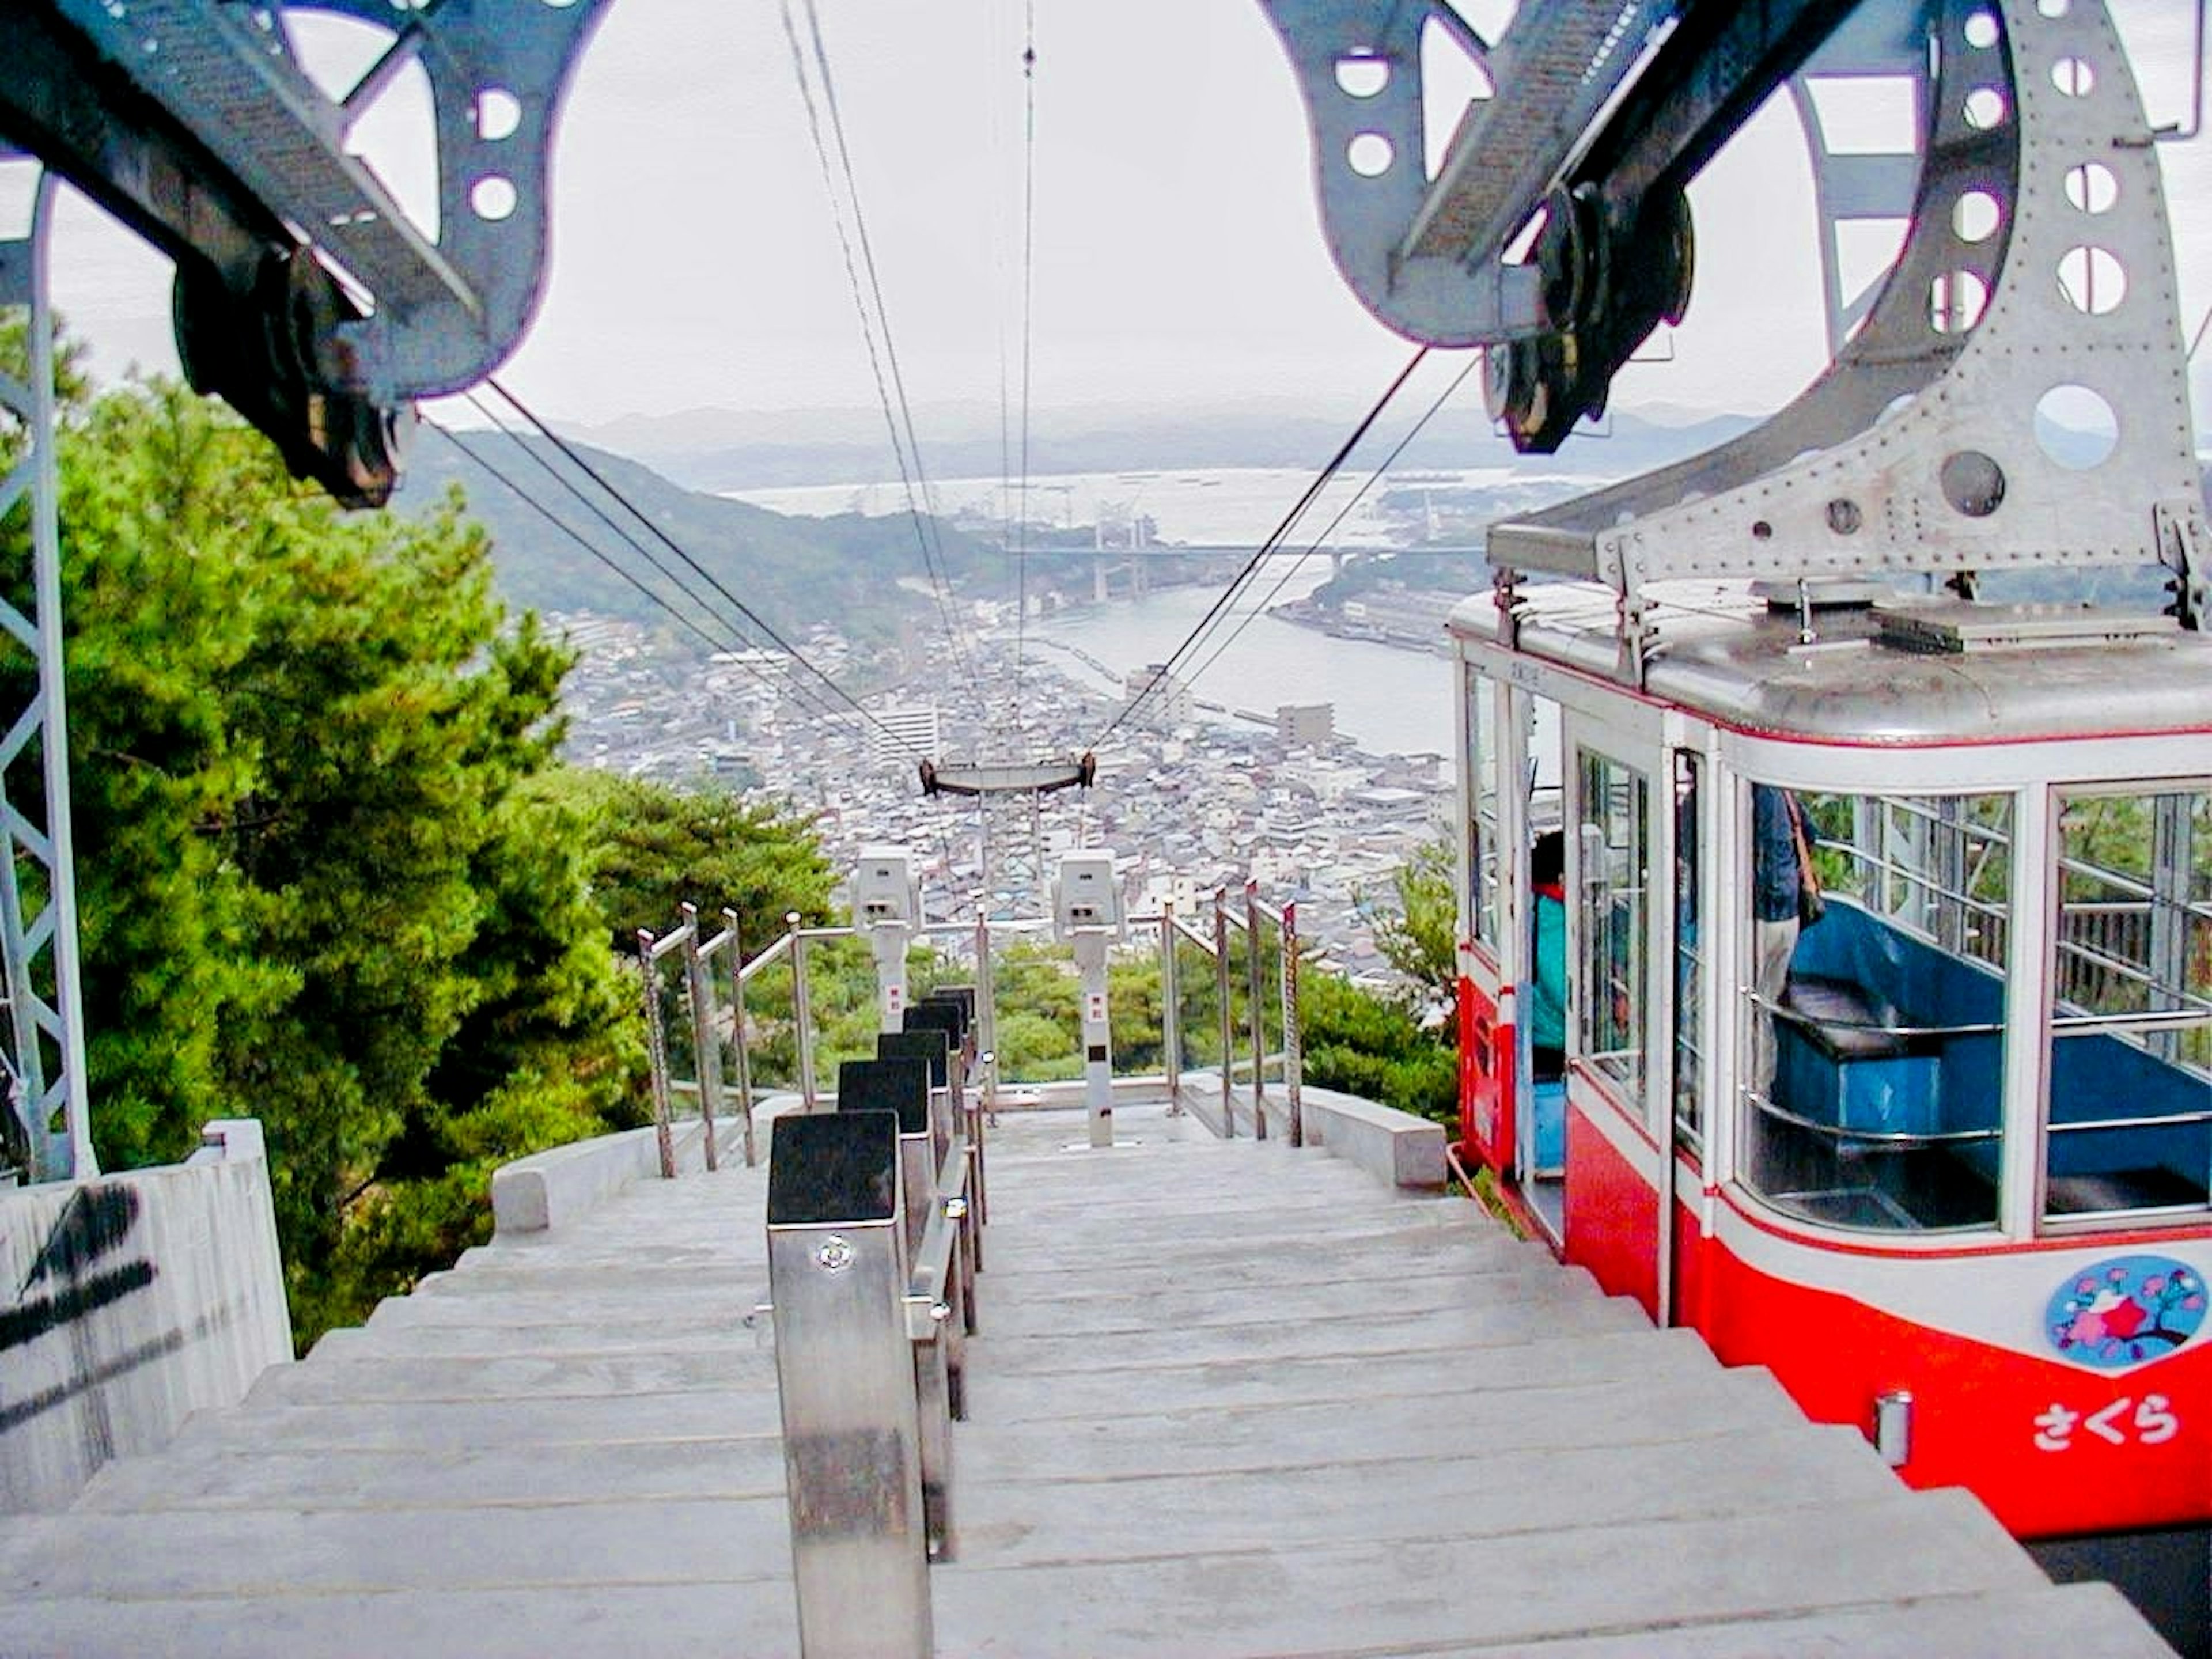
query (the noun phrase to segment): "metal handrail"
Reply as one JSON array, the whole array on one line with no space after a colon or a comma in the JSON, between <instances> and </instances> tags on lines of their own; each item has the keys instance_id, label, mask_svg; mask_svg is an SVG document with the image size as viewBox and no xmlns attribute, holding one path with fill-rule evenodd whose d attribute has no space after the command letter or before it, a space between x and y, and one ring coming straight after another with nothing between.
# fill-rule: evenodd
<instances>
[{"instance_id":1,"label":"metal handrail","mask_svg":"<svg viewBox=\"0 0 2212 1659\"><path fill-rule=\"evenodd\" d=\"M774 942L749 961L743 962L737 972L740 985L749 982L790 953L793 947L791 933L780 934Z\"/></svg>"},{"instance_id":2,"label":"metal handrail","mask_svg":"<svg viewBox=\"0 0 2212 1659\"><path fill-rule=\"evenodd\" d=\"M2002 1138L2002 1125L1981 1129L1920 1132L1864 1129L1818 1121L1784 1108L1757 1090L1745 1088L1743 1094L1760 1113L1832 1139L1911 1146L1994 1140Z\"/></svg>"},{"instance_id":3,"label":"metal handrail","mask_svg":"<svg viewBox=\"0 0 2212 1659\"><path fill-rule=\"evenodd\" d=\"M1833 1019L1816 1017L1747 988L1741 994L1753 1006L1789 1024L1806 1028L1859 1032L1904 1038L1923 1038L1962 1036L2002 1035L2007 1028L2003 1022L1980 1022L1940 1025L1915 1025Z\"/></svg>"},{"instance_id":4,"label":"metal handrail","mask_svg":"<svg viewBox=\"0 0 2212 1659\"><path fill-rule=\"evenodd\" d=\"M1263 1139L1277 1127L1269 1095L1279 1084L1293 1146L1304 1144L1295 900L1276 906L1259 900L1255 884L1246 884L1245 903L1233 907L1226 887L1212 895L1212 939L1169 905L1131 920L1132 929L1154 931L1162 963L1161 1065L1158 1073L1175 1111L1182 1111L1189 1032L1183 1001L1187 968L1176 955L1185 942L1200 950L1212 969L1220 1030L1221 1132L1235 1137L1237 1089L1249 1088L1256 1137ZM694 1032L702 1054L723 1039L735 1048L735 1095L751 1163L755 1096L748 1001L764 973L787 963L792 972L790 1028L796 1035L796 1086L805 1111L817 1109L818 1030L808 957L815 945L867 939L856 926L805 924L797 912L786 914L783 929L748 959L738 942L736 915L725 910L723 930L707 939L695 908L686 906L684 925L664 938L642 937L641 953L652 963L687 948L696 956ZM978 1067L987 1114L996 1107L995 994L990 967L995 941L1049 932L1054 925L1045 918L993 919L980 909L973 920L925 922L912 930L918 938L972 940L977 957ZM719 1064L706 1089L694 1082L679 1088L711 1120L723 1100ZM1231 929L1251 940L1242 990L1231 994ZM714 958L726 952L729 957L732 1001L726 1014L714 999ZM656 1078L666 1076L665 1041L654 1049ZM1281 1041L1271 1044L1268 1022L1281 1018ZM701 1008L710 1016L708 1032L696 1030ZM1273 945L1278 957L1271 972L1263 955ZM1242 1019L1234 1007L1235 994L1246 1000Z\"/></svg>"},{"instance_id":5,"label":"metal handrail","mask_svg":"<svg viewBox=\"0 0 2212 1659\"><path fill-rule=\"evenodd\" d=\"M2130 1118L2112 1118L2067 1121L2051 1121L2045 1126L2052 1134L2091 1132L2108 1132L2169 1127L2185 1127L2212 1122L2212 1108L2203 1110L2160 1114Z\"/></svg>"}]
</instances>

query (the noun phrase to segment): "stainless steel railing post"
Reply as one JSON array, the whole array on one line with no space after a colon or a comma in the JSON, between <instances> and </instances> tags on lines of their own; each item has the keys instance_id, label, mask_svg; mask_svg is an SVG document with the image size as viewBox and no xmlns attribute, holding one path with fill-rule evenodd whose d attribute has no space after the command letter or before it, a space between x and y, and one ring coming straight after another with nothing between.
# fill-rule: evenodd
<instances>
[{"instance_id":1,"label":"stainless steel railing post","mask_svg":"<svg viewBox=\"0 0 2212 1659\"><path fill-rule=\"evenodd\" d=\"M1163 902L1160 925L1162 1003L1162 1045L1163 1069L1169 1100L1168 1115L1181 1115L1181 1079L1182 1062L1176 937L1172 900Z\"/></svg>"},{"instance_id":2,"label":"stainless steel railing post","mask_svg":"<svg viewBox=\"0 0 2212 1659\"><path fill-rule=\"evenodd\" d=\"M684 953L686 983L693 1027L696 1075L704 1137L703 1157L707 1170L719 1170L716 1120L721 1091L720 1040L716 1029L710 963L702 951L696 905L686 901L682 906L686 937Z\"/></svg>"},{"instance_id":3,"label":"stainless steel railing post","mask_svg":"<svg viewBox=\"0 0 2212 1659\"><path fill-rule=\"evenodd\" d=\"M1252 1097L1255 1139L1267 1139L1267 1125L1264 1085L1265 1054L1265 1010L1261 955L1262 933L1256 880L1248 878L1244 890L1248 956L1248 1019L1252 1055Z\"/></svg>"},{"instance_id":4,"label":"stainless steel railing post","mask_svg":"<svg viewBox=\"0 0 2212 1659\"><path fill-rule=\"evenodd\" d=\"M721 913L729 942L733 1000L732 1013L732 1046L736 1069L738 1104L742 1115L744 1157L747 1169L757 1166L753 1097L745 1024L745 979L742 970L744 961L737 911L726 908Z\"/></svg>"},{"instance_id":5,"label":"stainless steel railing post","mask_svg":"<svg viewBox=\"0 0 2212 1659\"><path fill-rule=\"evenodd\" d=\"M897 1164L897 1116L887 1111L781 1117L773 1132L767 1212L769 1262L800 1645L808 1659L924 1659L934 1648L921 1467L921 1431Z\"/></svg>"},{"instance_id":6,"label":"stainless steel railing post","mask_svg":"<svg viewBox=\"0 0 2212 1659\"><path fill-rule=\"evenodd\" d=\"M785 917L791 948L794 1024L796 1037L797 1061L803 1112L811 1115L817 1110L817 1103L813 1050L813 1032L805 961L805 944L799 912L791 911Z\"/></svg>"},{"instance_id":7,"label":"stainless steel railing post","mask_svg":"<svg viewBox=\"0 0 2212 1659\"><path fill-rule=\"evenodd\" d=\"M1303 1147L1303 1124L1301 1103L1302 1063L1296 901L1285 901L1282 909L1280 984L1284 1034L1284 1073L1291 1146Z\"/></svg>"},{"instance_id":8,"label":"stainless steel railing post","mask_svg":"<svg viewBox=\"0 0 2212 1659\"><path fill-rule=\"evenodd\" d=\"M1219 1004L1220 1067L1220 1091L1224 1139L1234 1139L1233 1063L1234 1025L1231 994L1225 887L1216 887L1213 896L1215 966Z\"/></svg>"},{"instance_id":9,"label":"stainless steel railing post","mask_svg":"<svg viewBox=\"0 0 2212 1659\"><path fill-rule=\"evenodd\" d=\"M659 1167L663 1179L673 1179L676 1174L665 1032L659 994L659 987L654 934L641 927L637 933L641 992L647 1031L650 1081Z\"/></svg>"}]
</instances>

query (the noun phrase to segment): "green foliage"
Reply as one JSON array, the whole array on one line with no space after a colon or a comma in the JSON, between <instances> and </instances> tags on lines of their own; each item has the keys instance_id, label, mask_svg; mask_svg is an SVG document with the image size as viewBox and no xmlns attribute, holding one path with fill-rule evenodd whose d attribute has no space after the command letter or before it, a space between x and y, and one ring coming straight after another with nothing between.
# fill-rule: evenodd
<instances>
[{"instance_id":1,"label":"green foliage","mask_svg":"<svg viewBox=\"0 0 2212 1659\"><path fill-rule=\"evenodd\" d=\"M1080 1041L1080 989L1074 964L1066 950L1025 939L997 954L993 969L1000 1076L1011 1080L1033 1083L1072 1079L1083 1075Z\"/></svg>"},{"instance_id":2,"label":"green foliage","mask_svg":"<svg viewBox=\"0 0 2212 1659\"><path fill-rule=\"evenodd\" d=\"M1340 1090L1455 1127L1457 1121L1457 1065L1454 1050L1421 1026L1406 1002L1377 997L1334 975L1312 971L1302 976L1299 1003L1304 1079L1319 1085Z\"/></svg>"},{"instance_id":3,"label":"green foliage","mask_svg":"<svg viewBox=\"0 0 2212 1659\"><path fill-rule=\"evenodd\" d=\"M1391 967L1407 980L1425 1010L1449 1010L1457 996L1455 854L1449 842L1437 842L1422 847L1394 875L1395 909L1377 916L1375 929L1376 945Z\"/></svg>"},{"instance_id":4,"label":"green foliage","mask_svg":"<svg viewBox=\"0 0 2212 1659\"><path fill-rule=\"evenodd\" d=\"M280 1229L302 1342L441 1263L489 1228L485 1176L501 1159L637 1119L639 1054L631 1005L592 900L587 820L550 780L567 655L526 618L510 624L490 594L489 544L452 501L419 520L340 516L319 494L294 483L257 435L178 386L158 385L111 392L70 416L59 449L74 803L94 1138L108 1168L173 1160L210 1116L254 1115L267 1128ZM28 521L20 509L0 526L0 582L19 595L29 578ZM29 660L15 652L0 666L18 702L29 693Z\"/></svg>"},{"instance_id":5,"label":"green foliage","mask_svg":"<svg viewBox=\"0 0 2212 1659\"><path fill-rule=\"evenodd\" d=\"M726 907L738 912L740 940L748 954L756 954L785 930L787 914L796 910L809 927L829 921L838 882L811 831L800 822L720 793L686 793L647 781L572 769L556 781L556 791L570 809L584 817L597 851L591 875L592 892L615 949L633 953L640 928L663 934L678 927L684 902L699 905L708 925L720 927L720 911Z\"/></svg>"}]
</instances>

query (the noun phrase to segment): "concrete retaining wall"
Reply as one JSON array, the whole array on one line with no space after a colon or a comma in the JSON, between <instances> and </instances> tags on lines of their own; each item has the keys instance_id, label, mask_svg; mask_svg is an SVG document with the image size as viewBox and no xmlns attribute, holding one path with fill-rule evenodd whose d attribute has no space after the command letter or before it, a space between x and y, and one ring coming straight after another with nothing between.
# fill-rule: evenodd
<instances>
[{"instance_id":1,"label":"concrete retaining wall","mask_svg":"<svg viewBox=\"0 0 2212 1659\"><path fill-rule=\"evenodd\" d=\"M248 1119L210 1123L204 1146L185 1164L0 1193L0 1512L63 1508L109 1458L154 1451L167 1443L189 1412L235 1403L265 1366L291 1360L291 1334L260 1124Z\"/></svg>"},{"instance_id":2,"label":"concrete retaining wall","mask_svg":"<svg viewBox=\"0 0 2212 1659\"><path fill-rule=\"evenodd\" d=\"M1449 1181L1445 1130L1434 1122L1400 1110L1332 1090L1304 1085L1301 1090L1301 1113L1305 1144L1322 1146L1393 1185L1418 1188L1440 1188ZM1275 1133L1287 1134L1287 1106L1273 1102L1271 1113L1283 1124Z\"/></svg>"},{"instance_id":3,"label":"concrete retaining wall","mask_svg":"<svg viewBox=\"0 0 2212 1659\"><path fill-rule=\"evenodd\" d=\"M1333 1090L1302 1084L1301 1113L1304 1145L1325 1148L1391 1185L1423 1189L1440 1188L1449 1182L1445 1130L1429 1120ZM1182 1105L1218 1136L1224 1134L1218 1073L1186 1073L1179 1097ZM1270 1136L1285 1143L1289 1136L1289 1102L1279 1084L1271 1085L1267 1106ZM1250 1138L1253 1131L1249 1087L1241 1087L1233 1101L1236 1115L1235 1139Z\"/></svg>"},{"instance_id":4,"label":"concrete retaining wall","mask_svg":"<svg viewBox=\"0 0 2212 1659\"><path fill-rule=\"evenodd\" d=\"M656 1129L649 1126L549 1149L503 1165L492 1174L491 1190L496 1234L507 1236L542 1231L568 1224L633 1181L660 1176ZM673 1129L673 1140L679 1174L704 1169L704 1127L694 1118ZM732 1119L717 1122L718 1158L742 1161L742 1124ZM767 1156L764 1128L758 1142L762 1158Z\"/></svg>"}]
</instances>

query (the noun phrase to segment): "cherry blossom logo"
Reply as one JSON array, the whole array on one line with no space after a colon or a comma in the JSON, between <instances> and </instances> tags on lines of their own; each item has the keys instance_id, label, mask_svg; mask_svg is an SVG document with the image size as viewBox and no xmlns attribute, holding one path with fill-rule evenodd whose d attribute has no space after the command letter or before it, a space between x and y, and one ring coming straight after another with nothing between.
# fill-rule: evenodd
<instances>
[{"instance_id":1,"label":"cherry blossom logo","mask_svg":"<svg viewBox=\"0 0 2212 1659\"><path fill-rule=\"evenodd\" d=\"M2205 1322L2207 1299L2205 1275L2183 1262L2153 1255L2111 1258L2074 1276L2054 1294L2047 1309L2045 1328L2053 1346L2065 1358L2100 1368L2115 1369L2161 1358L2185 1345Z\"/></svg>"}]
</instances>

